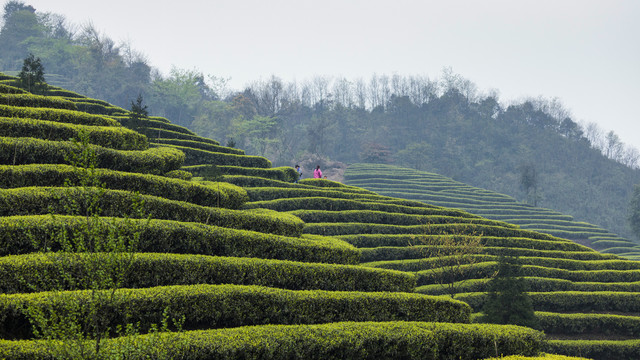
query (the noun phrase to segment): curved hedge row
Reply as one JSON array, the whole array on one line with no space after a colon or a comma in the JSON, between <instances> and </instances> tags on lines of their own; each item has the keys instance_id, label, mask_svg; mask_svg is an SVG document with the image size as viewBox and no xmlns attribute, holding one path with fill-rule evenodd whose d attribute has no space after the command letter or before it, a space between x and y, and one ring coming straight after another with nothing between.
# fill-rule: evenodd
<instances>
[{"instance_id":1,"label":"curved hedge row","mask_svg":"<svg viewBox=\"0 0 640 360\"><path fill-rule=\"evenodd\" d=\"M198 135L187 134L179 132L164 129L154 128L140 127L136 127L136 131L141 133L147 136L152 143L154 139L165 138L182 139L208 143L216 145L220 145L218 141L198 136Z\"/></svg>"},{"instance_id":2,"label":"curved hedge row","mask_svg":"<svg viewBox=\"0 0 640 360\"><path fill-rule=\"evenodd\" d=\"M592 292L568 291L557 291L553 292L532 292L528 293L532 300L534 309L540 311L563 312L611 312L636 313L640 312L640 293L634 292L612 292L608 291ZM481 310L487 297L487 293L460 293L456 295L456 299L463 301L470 305L474 310L479 311Z\"/></svg>"},{"instance_id":3,"label":"curved hedge row","mask_svg":"<svg viewBox=\"0 0 640 360\"><path fill-rule=\"evenodd\" d=\"M543 331L548 334L561 334L565 335L588 334L594 334L615 335L632 337L636 337L640 336L640 317L636 316L626 316L607 314L566 314L546 312L536 312L536 316Z\"/></svg>"},{"instance_id":4,"label":"curved hedge row","mask_svg":"<svg viewBox=\"0 0 640 360\"><path fill-rule=\"evenodd\" d=\"M481 236L481 244L490 247L507 247L557 251L586 252L596 253L594 250L587 247L565 239L546 240L534 239L519 237L501 237ZM463 241L469 236L459 235L420 235L419 238L415 235L399 234L358 234L354 235L342 235L337 237L359 248L394 247L409 246L420 242L420 238L431 242L433 238L454 237L456 241ZM614 254L599 254L604 258L617 258ZM255 203L250 203L244 206L249 207Z\"/></svg>"},{"instance_id":5,"label":"curved hedge row","mask_svg":"<svg viewBox=\"0 0 640 360\"><path fill-rule=\"evenodd\" d=\"M536 257L522 256L518 258L518 263L522 265L542 266L543 267L570 270L574 271L579 270L586 271L609 270L640 270L640 262L622 259L577 260L573 259L542 257ZM426 253L421 259L406 259L400 260L382 261L365 264L367 266L393 269L403 271L419 271L432 268L434 264L439 264L441 260L434 257L424 258L430 254ZM480 259L486 262L497 261L498 256L485 254L472 255L476 260ZM415 249L418 253L421 249Z\"/></svg>"},{"instance_id":6,"label":"curved hedge row","mask_svg":"<svg viewBox=\"0 0 640 360\"><path fill-rule=\"evenodd\" d=\"M412 292L415 285L415 275L389 270L375 269L352 265L322 264L253 258L219 257L196 255L145 253L136 253L132 259L119 260L125 264L104 262L103 270L109 272L112 266L129 266L136 271L130 271L123 281L122 288L139 288L174 285L217 284L258 285L294 290L365 291ZM103 254L71 254L58 252L46 254L38 253L34 254L0 257L0 293L23 293L49 291L59 288L67 290L73 288L66 282L71 278L84 278L87 267L83 266L87 260L102 263ZM60 279L60 272L67 274L68 278Z\"/></svg>"},{"instance_id":7,"label":"curved hedge row","mask_svg":"<svg viewBox=\"0 0 640 360\"><path fill-rule=\"evenodd\" d=\"M640 281L640 271L636 270L594 270L590 271L578 270L574 271L564 269L548 268L540 266L523 265L521 272L522 276L562 279L578 282L604 282L608 283L631 282ZM485 262L471 265L462 265L461 269L461 273L457 275L455 281L460 281L466 279L474 279L491 278L498 268L496 262ZM440 274L437 268L436 271L430 270L425 270L417 272L419 286L437 283Z\"/></svg>"},{"instance_id":8,"label":"curved hedge row","mask_svg":"<svg viewBox=\"0 0 640 360\"><path fill-rule=\"evenodd\" d=\"M240 155L246 155L244 150L228 147L206 143L200 141L180 139L168 138L156 138L153 142L157 144L174 145L203 150L222 153L226 153Z\"/></svg>"},{"instance_id":9,"label":"curved hedge row","mask_svg":"<svg viewBox=\"0 0 640 360\"><path fill-rule=\"evenodd\" d=\"M0 105L16 106L21 107L50 108L70 110L77 110L76 106L73 102L60 97L44 96L29 94L2 94L0 97Z\"/></svg>"},{"instance_id":10,"label":"curved hedge row","mask_svg":"<svg viewBox=\"0 0 640 360\"><path fill-rule=\"evenodd\" d=\"M174 200L183 201L205 206L217 206L219 201L222 207L237 209L241 207L248 199L246 192L241 188L234 185L223 183L215 183L211 186L207 186L188 181L156 175L133 173L104 169L96 169L95 175L100 182L104 183L105 187L109 189L136 191L142 194L152 195ZM78 173L75 168L69 165L53 164L31 164L18 166L0 165L0 188L28 187L33 186L63 186L66 179L73 183L79 183Z\"/></svg>"},{"instance_id":11,"label":"curved hedge row","mask_svg":"<svg viewBox=\"0 0 640 360\"><path fill-rule=\"evenodd\" d=\"M265 209L245 210L236 210L214 207L205 207L179 201L165 199L157 196L141 195L136 198L130 191L116 190L107 190L101 191L97 189L70 188L29 187L31 188L0 189L0 216L29 215L42 215L52 213L66 215L84 214L89 212L87 204L81 199L92 199L96 201L90 205L97 207L100 211L98 216L117 217L139 217L141 214L132 214L136 202L143 201L141 209L143 216L150 216L155 219L170 220L185 222L194 222L210 225L297 237L301 235L305 222L294 216ZM75 213L69 213L67 197L78 199L78 204L74 208ZM220 199L220 206L235 205L235 201L227 199Z\"/></svg>"},{"instance_id":12,"label":"curved hedge row","mask_svg":"<svg viewBox=\"0 0 640 360\"><path fill-rule=\"evenodd\" d=\"M310 210L342 211L351 210L361 210L382 211L392 213L399 213L421 215L435 215L435 214L468 218L477 216L460 210L426 205L418 207L390 203L375 199L352 200L352 199L331 198L319 196L311 196L313 197L280 198L272 200L256 201L246 204L247 207L254 208L267 208L279 211Z\"/></svg>"},{"instance_id":13,"label":"curved hedge row","mask_svg":"<svg viewBox=\"0 0 640 360\"><path fill-rule=\"evenodd\" d=\"M266 158L258 156L242 155L227 153L215 152L175 145L166 145L184 152L186 156L185 165L213 164L217 165L236 166L263 168L271 168L271 162Z\"/></svg>"},{"instance_id":14,"label":"curved hedge row","mask_svg":"<svg viewBox=\"0 0 640 360\"><path fill-rule=\"evenodd\" d=\"M82 130L88 132L89 139L89 143L100 146L121 150L145 150L149 148L146 136L131 130L121 127L97 126L93 126L70 124L41 120L10 118L0 117L0 136L5 137L28 137L56 141L66 141L72 138L77 138Z\"/></svg>"},{"instance_id":15,"label":"curved hedge row","mask_svg":"<svg viewBox=\"0 0 640 360\"><path fill-rule=\"evenodd\" d=\"M257 286L233 285L184 285L138 289L120 289L111 297L112 301L96 304L98 313L105 315L104 324L113 327L130 323L138 324L144 332L154 324L161 324L165 315L172 319L184 318L183 330L208 328L209 329L256 325L279 324L314 324L347 321L412 321L469 323L471 308L465 303L445 297L437 297L412 293L368 292L338 292L318 290L295 291ZM30 322L23 314L24 309L31 307L46 309L50 307L61 309L68 303L86 303L96 296L89 291L72 291L59 293L43 292L39 293L0 295L0 332L4 337L11 336L15 339L32 337ZM98 292L111 293L107 290Z\"/></svg>"},{"instance_id":16,"label":"curved hedge row","mask_svg":"<svg viewBox=\"0 0 640 360\"><path fill-rule=\"evenodd\" d=\"M20 88L1 83L0 84L0 94L29 94L27 91ZM1 78L0 76L0 80L1 82Z\"/></svg>"},{"instance_id":17,"label":"curved hedge row","mask_svg":"<svg viewBox=\"0 0 640 360\"><path fill-rule=\"evenodd\" d=\"M14 118L25 118L75 124L99 126L122 126L115 120L106 116L94 115L83 112L70 110L46 108L39 108L19 107L0 105L0 116Z\"/></svg>"},{"instance_id":18,"label":"curved hedge row","mask_svg":"<svg viewBox=\"0 0 640 360\"><path fill-rule=\"evenodd\" d=\"M140 119L136 122L128 116L112 116L112 118L116 119L119 123L126 127L137 127L159 129L190 135L197 136L194 132L185 127L174 124L170 122L166 122L157 120L153 118L146 118Z\"/></svg>"},{"instance_id":19,"label":"curved hedge row","mask_svg":"<svg viewBox=\"0 0 640 360\"><path fill-rule=\"evenodd\" d=\"M353 264L358 263L360 254L358 250L346 243L336 239L323 237L306 237L296 238L213 226L196 223L187 223L165 220L153 220L149 221L132 219L128 222L115 218L103 218L105 226L101 231L106 234L113 228L120 229L125 237L132 237L136 230L142 229L138 251L145 252L212 255L242 257L253 257L310 262ZM57 250L59 246L51 236L51 232L59 232L64 228L71 232L82 228L83 217L36 215L32 216L0 217L0 256L25 254L40 250L34 247L33 238L39 239L53 250Z\"/></svg>"},{"instance_id":20,"label":"curved hedge row","mask_svg":"<svg viewBox=\"0 0 640 360\"><path fill-rule=\"evenodd\" d=\"M284 198L311 197L320 197L335 198L369 200L379 200L382 196L371 194L359 194L343 192L338 190L315 189L305 188L283 188L261 187L254 188L246 188L251 202L257 201L274 200Z\"/></svg>"},{"instance_id":21,"label":"curved hedge row","mask_svg":"<svg viewBox=\"0 0 640 360\"><path fill-rule=\"evenodd\" d=\"M309 223L329 223L344 222L363 223L384 224L404 226L407 225L423 225L427 227L437 224L477 224L498 226L515 228L514 225L499 222L478 217L470 217L462 218L455 216L449 216L440 214L424 215L420 215L397 213L369 210L344 210L338 211L316 210L295 210L288 213L296 216Z\"/></svg>"},{"instance_id":22,"label":"curved hedge row","mask_svg":"<svg viewBox=\"0 0 640 360\"><path fill-rule=\"evenodd\" d=\"M364 248L360 247L362 254L361 262L370 262L417 259L434 256L438 255L441 248L434 243L430 245L419 245L426 240L417 238L413 239L412 246L394 247L386 247ZM540 250L525 248L499 247L490 246L483 246L480 253L486 255L503 256L526 257L564 258L578 260L604 260L602 254L596 252L549 250ZM535 265L542 265L540 262Z\"/></svg>"},{"instance_id":23,"label":"curved hedge row","mask_svg":"<svg viewBox=\"0 0 640 360\"><path fill-rule=\"evenodd\" d=\"M582 282L559 279L539 277L523 277L527 282L528 291L539 292L566 291L581 291L585 292L600 291L639 292L640 292L640 281L630 282L614 282L610 283L598 282ZM461 292L486 292L489 278L483 279L470 279L463 282L456 283L456 288ZM419 286L414 290L417 292L432 295L448 295L447 290L438 284Z\"/></svg>"},{"instance_id":24,"label":"curved hedge row","mask_svg":"<svg viewBox=\"0 0 640 360\"><path fill-rule=\"evenodd\" d=\"M253 168L237 166L198 165L192 165L188 166L184 166L183 169L193 173L196 176L201 176L209 172L214 168L219 169L223 175L238 175L271 179L287 182L293 182L295 179L296 173L294 169L290 167L262 168Z\"/></svg>"},{"instance_id":25,"label":"curved hedge row","mask_svg":"<svg viewBox=\"0 0 640 360\"><path fill-rule=\"evenodd\" d=\"M316 234L328 236L362 234L405 234L428 235L452 234L459 235L484 236L511 237L528 237L533 239L554 240L552 236L531 231L505 227L480 224L459 223L439 224L415 225L397 225L362 223L309 223L305 228L305 233ZM251 198L250 188L246 190Z\"/></svg>"},{"instance_id":26,"label":"curved hedge row","mask_svg":"<svg viewBox=\"0 0 640 360\"><path fill-rule=\"evenodd\" d=\"M275 325L253 326L226 329L143 335L135 339L138 344L146 344L151 354L143 353L131 359L170 359L177 358L190 360L221 359L268 359L272 360L307 359L314 360L338 358L345 359L434 359L474 360L502 354L536 355L544 346L544 334L528 328L502 325L409 322L391 322L345 322L316 325ZM47 356L46 343L39 341L0 341L0 356L12 359L41 359ZM102 345L105 353L119 353L134 341L125 337L109 340L103 340Z\"/></svg>"},{"instance_id":27,"label":"curved hedge row","mask_svg":"<svg viewBox=\"0 0 640 360\"><path fill-rule=\"evenodd\" d=\"M161 174L180 168L185 158L184 154L178 150L171 148L152 148L142 151L134 151L116 150L95 145L88 145L96 151L98 167L122 171ZM14 138L0 137L0 164L10 165L33 164L57 164L66 163L65 155L76 151L74 143L67 141L63 142L42 140L31 138Z\"/></svg>"},{"instance_id":28,"label":"curved hedge row","mask_svg":"<svg viewBox=\"0 0 640 360\"><path fill-rule=\"evenodd\" d=\"M81 111L93 114L108 115L118 115L124 113L124 109L111 105L106 105L99 103L82 99L82 101L74 101L75 104L78 110Z\"/></svg>"},{"instance_id":29,"label":"curved hedge row","mask_svg":"<svg viewBox=\"0 0 640 360\"><path fill-rule=\"evenodd\" d=\"M619 359L640 359L640 340L635 339L633 340L548 340L544 346L544 351L560 354L565 354L569 355L576 354L580 354L590 359L600 360Z\"/></svg>"}]
</instances>

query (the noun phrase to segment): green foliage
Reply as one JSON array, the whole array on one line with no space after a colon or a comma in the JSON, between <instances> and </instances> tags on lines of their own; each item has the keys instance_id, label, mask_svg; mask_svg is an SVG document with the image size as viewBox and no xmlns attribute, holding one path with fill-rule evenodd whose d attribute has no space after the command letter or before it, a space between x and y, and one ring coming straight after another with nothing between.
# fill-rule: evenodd
<instances>
[{"instance_id":1,"label":"green foliage","mask_svg":"<svg viewBox=\"0 0 640 360\"><path fill-rule=\"evenodd\" d=\"M24 118L59 122L83 125L104 126L121 126L116 120L104 116L88 114L78 111L50 108L41 108L23 107L0 105L0 116L14 118Z\"/></svg>"},{"instance_id":2,"label":"green foliage","mask_svg":"<svg viewBox=\"0 0 640 360\"><path fill-rule=\"evenodd\" d=\"M72 110L77 110L75 103L60 97L44 96L29 94L15 93L17 94L4 94L0 95L0 104L3 105L23 107L50 108Z\"/></svg>"},{"instance_id":3,"label":"green foliage","mask_svg":"<svg viewBox=\"0 0 640 360\"><path fill-rule=\"evenodd\" d=\"M161 144L182 146L188 148L199 149L214 152L234 154L239 155L245 155L244 150L221 146L195 140L190 140L170 138L156 138L153 143Z\"/></svg>"},{"instance_id":4,"label":"green foliage","mask_svg":"<svg viewBox=\"0 0 640 360\"><path fill-rule=\"evenodd\" d=\"M195 254L242 257L255 257L310 262L353 264L358 263L360 252L349 244L334 238L304 235L300 238L282 236L194 223L187 223L165 220L152 220L147 224L144 220L130 219L132 223L145 223L145 228L140 235L139 252L163 252L183 254ZM50 233L63 227L71 231L81 225L82 217L57 216L55 222L45 215L0 218L0 256L24 254L39 250L32 243L26 232L32 234L52 249L59 249L60 245L56 243L56 239L51 237ZM105 226L98 229L116 227L132 237L133 233L127 233L127 224L118 219L104 218Z\"/></svg>"},{"instance_id":5,"label":"green foliage","mask_svg":"<svg viewBox=\"0 0 640 360\"><path fill-rule=\"evenodd\" d=\"M48 292L4 295L0 297L0 333L4 334L3 338L18 339L30 338L32 334L25 334L22 329L30 329L28 317L26 325L19 314L22 309L63 311L70 304L82 305L103 298L90 309L104 315L102 326L115 329L117 325L123 326L127 323L138 323L142 332L148 331L152 324L161 324L164 308L170 318L184 318L183 329L188 330L203 328L211 329L255 325L280 324L316 324L346 321L420 321L429 322L468 323L471 309L466 303L441 297L410 293L326 291L321 290L307 291L296 291L255 286L229 285L200 285L157 287L142 289L120 289L121 296L112 299L109 290L63 292L59 294ZM95 314L81 312L75 316L90 317Z\"/></svg>"},{"instance_id":6,"label":"green foliage","mask_svg":"<svg viewBox=\"0 0 640 360\"><path fill-rule=\"evenodd\" d=\"M139 192L144 194L162 197L169 199L188 202L205 206L215 206L219 204L223 207L236 209L241 207L248 199L246 192L241 188L230 184L222 183L211 186L207 186L192 182L155 175L124 172L105 169L96 169L95 175L106 188ZM27 165L12 166L0 165L0 188L43 186L59 187L63 185L66 179L77 182L77 175L69 165L44 164L31 164Z\"/></svg>"},{"instance_id":7,"label":"green foliage","mask_svg":"<svg viewBox=\"0 0 640 360\"><path fill-rule=\"evenodd\" d=\"M500 256L498 260L498 270L496 274L488 283L488 295L483 308L485 314L484 321L491 323L520 325L535 328L539 327L538 321L534 314L531 298L527 294L528 288L526 279L521 276L520 271L522 265L518 263L518 259L513 257Z\"/></svg>"},{"instance_id":8,"label":"green foliage","mask_svg":"<svg viewBox=\"0 0 640 360\"><path fill-rule=\"evenodd\" d=\"M36 58L32 53L26 58L24 59L21 71L18 76L20 80L21 87L30 92L38 94L43 92L47 85L46 84L44 74L44 65L43 67L40 57Z\"/></svg>"},{"instance_id":9,"label":"green foliage","mask_svg":"<svg viewBox=\"0 0 640 360\"><path fill-rule=\"evenodd\" d=\"M636 237L640 238L640 185L635 185L634 187L633 194L630 201L629 206L629 213L627 218L632 231Z\"/></svg>"},{"instance_id":10,"label":"green foliage","mask_svg":"<svg viewBox=\"0 0 640 360\"><path fill-rule=\"evenodd\" d=\"M625 336L637 338L640 334L640 317L634 316L625 316L610 314L568 314L545 312L536 312L535 316L539 320L541 330L548 334L569 334L573 335L580 334L599 334Z\"/></svg>"},{"instance_id":11,"label":"green foliage","mask_svg":"<svg viewBox=\"0 0 640 360\"><path fill-rule=\"evenodd\" d=\"M449 359L472 360L493 356L517 354L531 356L538 354L544 345L544 334L531 329L514 326L409 322L344 322L316 325L276 325L254 326L217 330L197 331L165 335L160 333L157 339L157 346L151 348L151 355L156 359L182 358L187 359L231 359L244 358L267 359L325 359L337 357L354 359L363 358L390 359ZM0 356L15 359L33 359L46 357L41 343L29 341L0 341ZM105 341L106 352L126 345L127 338ZM143 342L148 337L142 336L137 339ZM141 359L150 355L144 354L134 359Z\"/></svg>"},{"instance_id":12,"label":"green foliage","mask_svg":"<svg viewBox=\"0 0 640 360\"><path fill-rule=\"evenodd\" d=\"M234 210L223 208L201 206L149 195L139 195L132 197L131 192L122 190L110 190L88 186L81 187L49 188L45 187L6 189L0 189L0 216L46 214L52 211L58 214L73 215L78 211L82 213L90 211L100 216L111 217L124 217L137 201L142 201L141 209L144 214L151 214L153 218L186 222L196 222L208 225L213 225L295 237L300 236L305 223L295 216L265 209L243 210ZM87 204L78 204L71 209L67 207L64 200L68 198L97 198L96 202L91 204L100 209L89 209ZM221 205L229 205L229 201L221 201ZM134 214L130 214L134 218L139 218ZM18 209L14 204L19 204Z\"/></svg>"},{"instance_id":13,"label":"green foliage","mask_svg":"<svg viewBox=\"0 0 640 360\"><path fill-rule=\"evenodd\" d=\"M130 151L116 150L95 145L90 145L96 152L98 167L116 170L134 172L162 174L180 168L184 160L184 154L178 150L170 148L152 148L142 151ZM73 143L68 141L59 142L28 138L14 138L0 137L0 164L10 165L23 164L53 164L66 163L65 156L73 151L74 147Z\"/></svg>"},{"instance_id":14,"label":"green foliage","mask_svg":"<svg viewBox=\"0 0 640 360\"><path fill-rule=\"evenodd\" d=\"M122 282L123 287L132 288L177 285L216 284L259 285L294 290L365 291L412 292L415 285L415 275L404 272L381 269L376 269L353 265L310 263L253 258L219 257L185 254L136 253L131 260L131 265L136 271L128 272ZM45 256L40 253L0 257L0 291L5 294L49 291L58 288L67 290L79 288L76 278L84 276L81 270L83 262L92 260L88 254L74 254L59 252L54 255ZM62 270L71 281L59 277L55 269ZM106 254L97 254L97 258L109 256ZM117 263L109 264L115 267L121 266Z\"/></svg>"},{"instance_id":15,"label":"green foliage","mask_svg":"<svg viewBox=\"0 0 640 360\"><path fill-rule=\"evenodd\" d=\"M187 171L181 170L173 170L163 174L163 176L182 180L189 181L193 178L193 174Z\"/></svg>"},{"instance_id":16,"label":"green foliage","mask_svg":"<svg viewBox=\"0 0 640 360\"><path fill-rule=\"evenodd\" d=\"M146 136L125 128L120 127L98 126L90 126L70 124L39 120L8 118L0 117L0 136L7 137L28 137L56 141L65 141L71 138L77 138L80 132L84 131L88 133L90 143L101 146L121 150L144 150L148 149L148 142Z\"/></svg>"},{"instance_id":17,"label":"green foliage","mask_svg":"<svg viewBox=\"0 0 640 360\"><path fill-rule=\"evenodd\" d=\"M271 162L267 159L263 157L257 156L242 155L227 153L209 151L200 149L196 149L183 146L173 145L167 145L177 149L185 153L186 157L185 161L185 165L212 164L226 166L234 166L260 168L271 168Z\"/></svg>"},{"instance_id":18,"label":"green foliage","mask_svg":"<svg viewBox=\"0 0 640 360\"><path fill-rule=\"evenodd\" d=\"M599 360L614 359L635 359L640 358L640 340L633 339L631 340L548 340L543 347L545 351L552 353L569 355L578 354L587 358Z\"/></svg>"}]
</instances>

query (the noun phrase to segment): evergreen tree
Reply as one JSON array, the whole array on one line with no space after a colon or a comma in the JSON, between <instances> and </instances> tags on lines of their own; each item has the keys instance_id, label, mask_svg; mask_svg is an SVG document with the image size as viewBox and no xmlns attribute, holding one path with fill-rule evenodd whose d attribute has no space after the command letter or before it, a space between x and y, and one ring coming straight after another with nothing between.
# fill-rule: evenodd
<instances>
[{"instance_id":1,"label":"evergreen tree","mask_svg":"<svg viewBox=\"0 0 640 360\"><path fill-rule=\"evenodd\" d=\"M135 102L131 101L131 107L129 115L131 122L131 128L135 130L139 129L142 125L141 120L148 118L148 113L147 106L143 104L143 98L141 94L139 94Z\"/></svg>"},{"instance_id":2,"label":"evergreen tree","mask_svg":"<svg viewBox=\"0 0 640 360\"><path fill-rule=\"evenodd\" d=\"M640 185L635 185L632 197L630 202L628 220L632 231L636 237L640 238Z\"/></svg>"},{"instance_id":3,"label":"evergreen tree","mask_svg":"<svg viewBox=\"0 0 640 360\"><path fill-rule=\"evenodd\" d=\"M38 94L43 93L47 86L45 81L44 72L44 68L39 57L37 58L31 53L27 58L24 59L22 69L19 76L21 87L30 92Z\"/></svg>"},{"instance_id":4,"label":"evergreen tree","mask_svg":"<svg viewBox=\"0 0 640 360\"><path fill-rule=\"evenodd\" d=\"M527 284L525 279L520 276L521 272L521 264L519 264L517 258L511 257L501 256L498 261L498 271L495 277L490 280L488 288L488 297L483 310L485 314L485 320L490 323L519 325L535 328L539 327L538 321L535 316L531 299L527 293Z\"/></svg>"}]
</instances>

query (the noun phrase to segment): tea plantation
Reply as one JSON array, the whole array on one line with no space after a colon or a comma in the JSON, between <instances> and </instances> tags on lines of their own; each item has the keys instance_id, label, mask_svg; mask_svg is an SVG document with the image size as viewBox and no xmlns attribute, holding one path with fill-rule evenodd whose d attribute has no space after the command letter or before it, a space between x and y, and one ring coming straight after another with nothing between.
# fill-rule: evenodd
<instances>
[{"instance_id":1,"label":"tea plantation","mask_svg":"<svg viewBox=\"0 0 640 360\"><path fill-rule=\"evenodd\" d=\"M52 86L44 96L23 92L13 77L0 75L0 310L0 359L84 358L155 359L484 359L493 357L567 359L559 354L592 358L639 358L640 264L611 254L602 254L574 242L460 210L380 195L368 190L324 180L293 181L296 174L292 168L272 168L270 161L219 144L161 118L134 119L126 110ZM498 255L517 255L523 263L542 332L521 326L480 324L487 280L494 274ZM443 287L452 259L432 255L453 242L463 244L469 239L478 239L482 245L458 274L453 287Z\"/></svg>"},{"instance_id":2,"label":"tea plantation","mask_svg":"<svg viewBox=\"0 0 640 360\"><path fill-rule=\"evenodd\" d=\"M345 177L348 184L368 189L383 195L415 200L440 206L458 208L483 217L519 225L523 229L533 230L572 240L604 253L611 253L631 259L640 259L640 246L636 243L612 233L595 225L574 220L572 216L563 214L552 210L533 206L519 202L509 196L484 189L476 188L441 175L382 164L353 164L346 170Z\"/></svg>"}]
</instances>

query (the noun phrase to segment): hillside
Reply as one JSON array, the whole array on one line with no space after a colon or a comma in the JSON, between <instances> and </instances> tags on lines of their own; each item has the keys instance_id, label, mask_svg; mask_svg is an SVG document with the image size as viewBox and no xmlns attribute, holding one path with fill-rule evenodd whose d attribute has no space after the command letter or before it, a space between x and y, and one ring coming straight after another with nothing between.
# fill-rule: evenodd
<instances>
[{"instance_id":1,"label":"hillside","mask_svg":"<svg viewBox=\"0 0 640 360\"><path fill-rule=\"evenodd\" d=\"M51 311L75 315L79 319L100 319L101 351L141 358L148 356L159 358L387 358L478 359L515 354L530 356L543 351L600 358L634 358L638 356L638 278L640 263L597 252L573 242L458 210L380 195L364 189L324 180L304 180L294 184L292 168L273 168L267 159L253 156L202 137L161 117L134 121L126 110L61 89L49 88L45 96L31 95L17 88L15 78L0 76L1 145L0 192L2 199L0 254L0 314L0 358L41 358L57 344L56 340L36 341L31 324ZM539 320L550 341L540 332L523 327L473 323L484 300L483 288L495 269L497 255L517 255L523 263ZM457 280L472 279L456 287L455 299L441 295L446 266L437 270L432 253L446 244L479 237L483 247ZM78 234L80 230L96 235L95 241L119 239L113 246L128 246L137 239L135 251L106 251L93 247L76 248L58 233ZM96 155L96 170L82 170L73 159L79 149ZM117 272L125 268L117 284L86 282ZM84 338L63 341L66 346L77 344L89 353L98 349L84 346ZM116 332L117 325L138 323L136 327ZM102 186L78 182L89 175ZM98 200L96 204L82 205L80 199Z\"/></svg>"},{"instance_id":2,"label":"hillside","mask_svg":"<svg viewBox=\"0 0 640 360\"><path fill-rule=\"evenodd\" d=\"M484 189L476 188L441 175L411 169L379 164L351 164L345 173L345 179L347 184L368 189L383 195L415 200L439 206L457 208L487 218L518 225L522 228L549 234L558 237L569 239L604 253L613 253L631 259L637 259L640 254L638 244L590 223L575 221L573 217L553 210L536 207L520 202L509 196Z\"/></svg>"}]
</instances>

